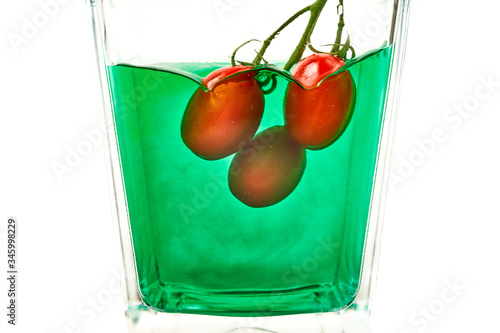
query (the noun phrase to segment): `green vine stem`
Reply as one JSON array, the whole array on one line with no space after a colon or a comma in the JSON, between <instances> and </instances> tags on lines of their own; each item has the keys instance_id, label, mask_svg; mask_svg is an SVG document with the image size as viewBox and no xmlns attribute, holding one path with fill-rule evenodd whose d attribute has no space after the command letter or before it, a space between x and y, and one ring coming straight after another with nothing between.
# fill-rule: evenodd
<instances>
[{"instance_id":1,"label":"green vine stem","mask_svg":"<svg viewBox=\"0 0 500 333\"><path fill-rule=\"evenodd\" d=\"M259 65L264 61L264 55L271 43L278 35L278 34L299 17L305 13L310 12L309 21L299 42L284 67L288 72L302 57L308 46L313 52L320 53L328 53L319 51L312 46L310 40L317 23L319 17L328 0L316 0L314 3L302 9L293 15L286 21L264 41L261 47L252 63L244 63L240 61L235 61L236 52L243 46L254 40L247 41L236 49L232 55L231 62L233 66L237 63L255 67ZM339 16L339 20L335 43L334 43L330 53L345 59L348 51L351 50L353 59L356 56L353 48L350 44L350 40L349 36L344 44L341 43L343 31L345 25L344 18L344 9L343 0L339 0L337 8L337 13Z\"/></svg>"},{"instance_id":2,"label":"green vine stem","mask_svg":"<svg viewBox=\"0 0 500 333\"><path fill-rule=\"evenodd\" d=\"M285 70L290 70L292 66L300 60L306 48L311 35L315 27L320 14L328 0L317 0L317 1L294 14L264 41L262 46L253 62L254 66L259 65L262 59L264 54L274 38L285 28L295 20L306 12L310 12L310 19L299 43L292 54L290 58L284 67Z\"/></svg>"},{"instance_id":3,"label":"green vine stem","mask_svg":"<svg viewBox=\"0 0 500 333\"><path fill-rule=\"evenodd\" d=\"M306 48L308 44L313 31L315 27L320 14L326 4L328 0L317 0L316 2L309 6L310 14L310 18L307 26L303 34L301 39L298 44L288 61L284 66L284 70L289 70L301 59Z\"/></svg>"},{"instance_id":4,"label":"green vine stem","mask_svg":"<svg viewBox=\"0 0 500 333\"><path fill-rule=\"evenodd\" d=\"M272 83L270 88L266 89L263 87L262 86L264 95L266 95L272 93L277 87L277 80L276 75L270 75L270 77L271 83Z\"/></svg>"},{"instance_id":5,"label":"green vine stem","mask_svg":"<svg viewBox=\"0 0 500 333\"><path fill-rule=\"evenodd\" d=\"M260 41L256 39L252 39L242 44L237 48L236 49L233 53L231 57L231 62L232 66L236 66L236 62L235 58L238 51L244 46L249 43L254 41L258 41L258 42ZM239 61L238 61L241 65L243 63ZM250 65L254 65L252 64L247 64Z\"/></svg>"},{"instance_id":6,"label":"green vine stem","mask_svg":"<svg viewBox=\"0 0 500 333\"><path fill-rule=\"evenodd\" d=\"M336 38L335 42L332 49L330 53L334 54L338 54L340 50L341 41L342 37L343 29L345 25L344 18L344 11L343 0L339 0L339 4L337 7L337 13L339 16L339 20ZM341 9L341 11L339 14L339 9ZM346 44L348 44L347 41Z\"/></svg>"},{"instance_id":7,"label":"green vine stem","mask_svg":"<svg viewBox=\"0 0 500 333\"><path fill-rule=\"evenodd\" d=\"M296 13L285 22L275 31L264 41L262 46L253 62L255 66L259 64L263 58L263 56L267 49L270 45L273 39L285 28L295 20L303 14L310 10L311 9L311 5L309 5ZM327 1L329 0L325 0L325 2Z\"/></svg>"}]
</instances>

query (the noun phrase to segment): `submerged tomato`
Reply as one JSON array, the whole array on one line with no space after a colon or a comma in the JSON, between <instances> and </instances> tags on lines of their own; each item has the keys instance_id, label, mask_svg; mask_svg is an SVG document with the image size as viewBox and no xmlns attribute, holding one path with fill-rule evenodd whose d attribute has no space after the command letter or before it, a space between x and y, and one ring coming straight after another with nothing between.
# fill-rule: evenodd
<instances>
[{"instance_id":1,"label":"submerged tomato","mask_svg":"<svg viewBox=\"0 0 500 333\"><path fill-rule=\"evenodd\" d=\"M264 95L258 83L255 79L255 72L238 72L247 71L252 67L240 66L217 69L201 81L210 91L205 91L200 87L195 92L188 103L181 123L181 136L187 147L195 154L207 160L214 160L226 157L236 152L252 139L258 128L262 118L264 107Z\"/></svg>"},{"instance_id":2,"label":"submerged tomato","mask_svg":"<svg viewBox=\"0 0 500 333\"><path fill-rule=\"evenodd\" d=\"M294 83L290 83L286 92L284 111L285 115L285 125L291 137L305 148L316 150L326 148L339 138L348 124L353 112L356 96L354 81L349 71L345 71L333 76L325 78L344 66L345 62L338 57L330 54L314 54L298 62L292 71L292 75L305 87L303 88Z\"/></svg>"},{"instance_id":3,"label":"submerged tomato","mask_svg":"<svg viewBox=\"0 0 500 333\"><path fill-rule=\"evenodd\" d=\"M284 126L275 126L261 132L240 151L235 156L231 164L228 178L230 190L237 199L251 207L267 207L282 201L294 190L300 181L306 166L306 151L291 139Z\"/></svg>"}]
</instances>

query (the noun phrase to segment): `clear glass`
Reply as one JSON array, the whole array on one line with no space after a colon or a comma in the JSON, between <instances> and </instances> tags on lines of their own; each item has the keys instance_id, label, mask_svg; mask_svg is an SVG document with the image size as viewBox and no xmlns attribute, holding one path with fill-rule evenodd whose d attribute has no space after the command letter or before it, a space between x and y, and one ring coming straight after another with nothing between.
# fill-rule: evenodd
<instances>
[{"instance_id":1,"label":"clear glass","mask_svg":"<svg viewBox=\"0 0 500 333\"><path fill-rule=\"evenodd\" d=\"M251 0L103 0L90 2L108 133L108 157L123 257L129 332L309 332L369 332L370 299L375 285L383 207L405 45L409 1L369 0L344 0L342 7L337 0ZM326 58L346 61L310 86L306 86L308 72L299 72L303 57L316 64ZM337 40L338 22L342 15L344 24L337 57L312 55L330 51ZM210 72L237 68L231 65L242 65L236 74L210 81ZM322 131L330 122L336 126L327 139L321 139ZM309 27L312 32L309 43L299 43ZM298 44L305 46L298 58L291 60ZM314 110L331 110L313 119ZM281 26L289 18L295 19L289 25ZM309 21L317 13L317 23ZM262 60L255 56L263 50ZM269 40L268 49L261 47ZM231 115L222 119L220 113Z\"/></svg>"}]
</instances>

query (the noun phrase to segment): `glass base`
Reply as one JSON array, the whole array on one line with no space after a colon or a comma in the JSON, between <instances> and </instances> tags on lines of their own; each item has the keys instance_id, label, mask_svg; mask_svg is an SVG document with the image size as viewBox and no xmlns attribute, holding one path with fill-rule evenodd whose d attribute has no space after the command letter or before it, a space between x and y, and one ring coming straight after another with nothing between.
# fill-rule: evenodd
<instances>
[{"instance_id":1,"label":"glass base","mask_svg":"<svg viewBox=\"0 0 500 333\"><path fill-rule=\"evenodd\" d=\"M341 311L336 312L266 317L228 317L171 313L162 313L154 311L143 304L129 307L127 312L128 328L130 333L233 333L322 333L370 333L369 312L367 308L354 305Z\"/></svg>"}]
</instances>

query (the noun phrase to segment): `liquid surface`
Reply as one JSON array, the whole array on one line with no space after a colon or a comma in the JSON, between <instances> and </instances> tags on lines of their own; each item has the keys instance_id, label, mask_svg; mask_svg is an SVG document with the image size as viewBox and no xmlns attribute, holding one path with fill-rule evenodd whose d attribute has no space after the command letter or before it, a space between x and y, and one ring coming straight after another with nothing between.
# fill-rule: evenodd
<instances>
[{"instance_id":1,"label":"liquid surface","mask_svg":"<svg viewBox=\"0 0 500 333\"><path fill-rule=\"evenodd\" d=\"M353 116L344 134L331 147L318 151L307 151L307 167L297 188L279 204L264 208L251 208L238 201L230 192L227 181L228 171L233 155L217 161L203 160L191 152L181 140L180 126L184 110L191 96L198 86L191 78L157 69L115 65L108 68L111 84L117 134L140 289L144 302L159 311L227 315L254 316L333 311L345 307L354 299L359 284L370 200L391 57L391 48L386 48L348 67L356 83L357 99ZM283 125L283 98L288 81L286 76L278 76L278 86L274 92L266 96L264 116L258 132L275 125ZM227 64L175 64L178 68L202 77Z\"/></svg>"}]
</instances>

